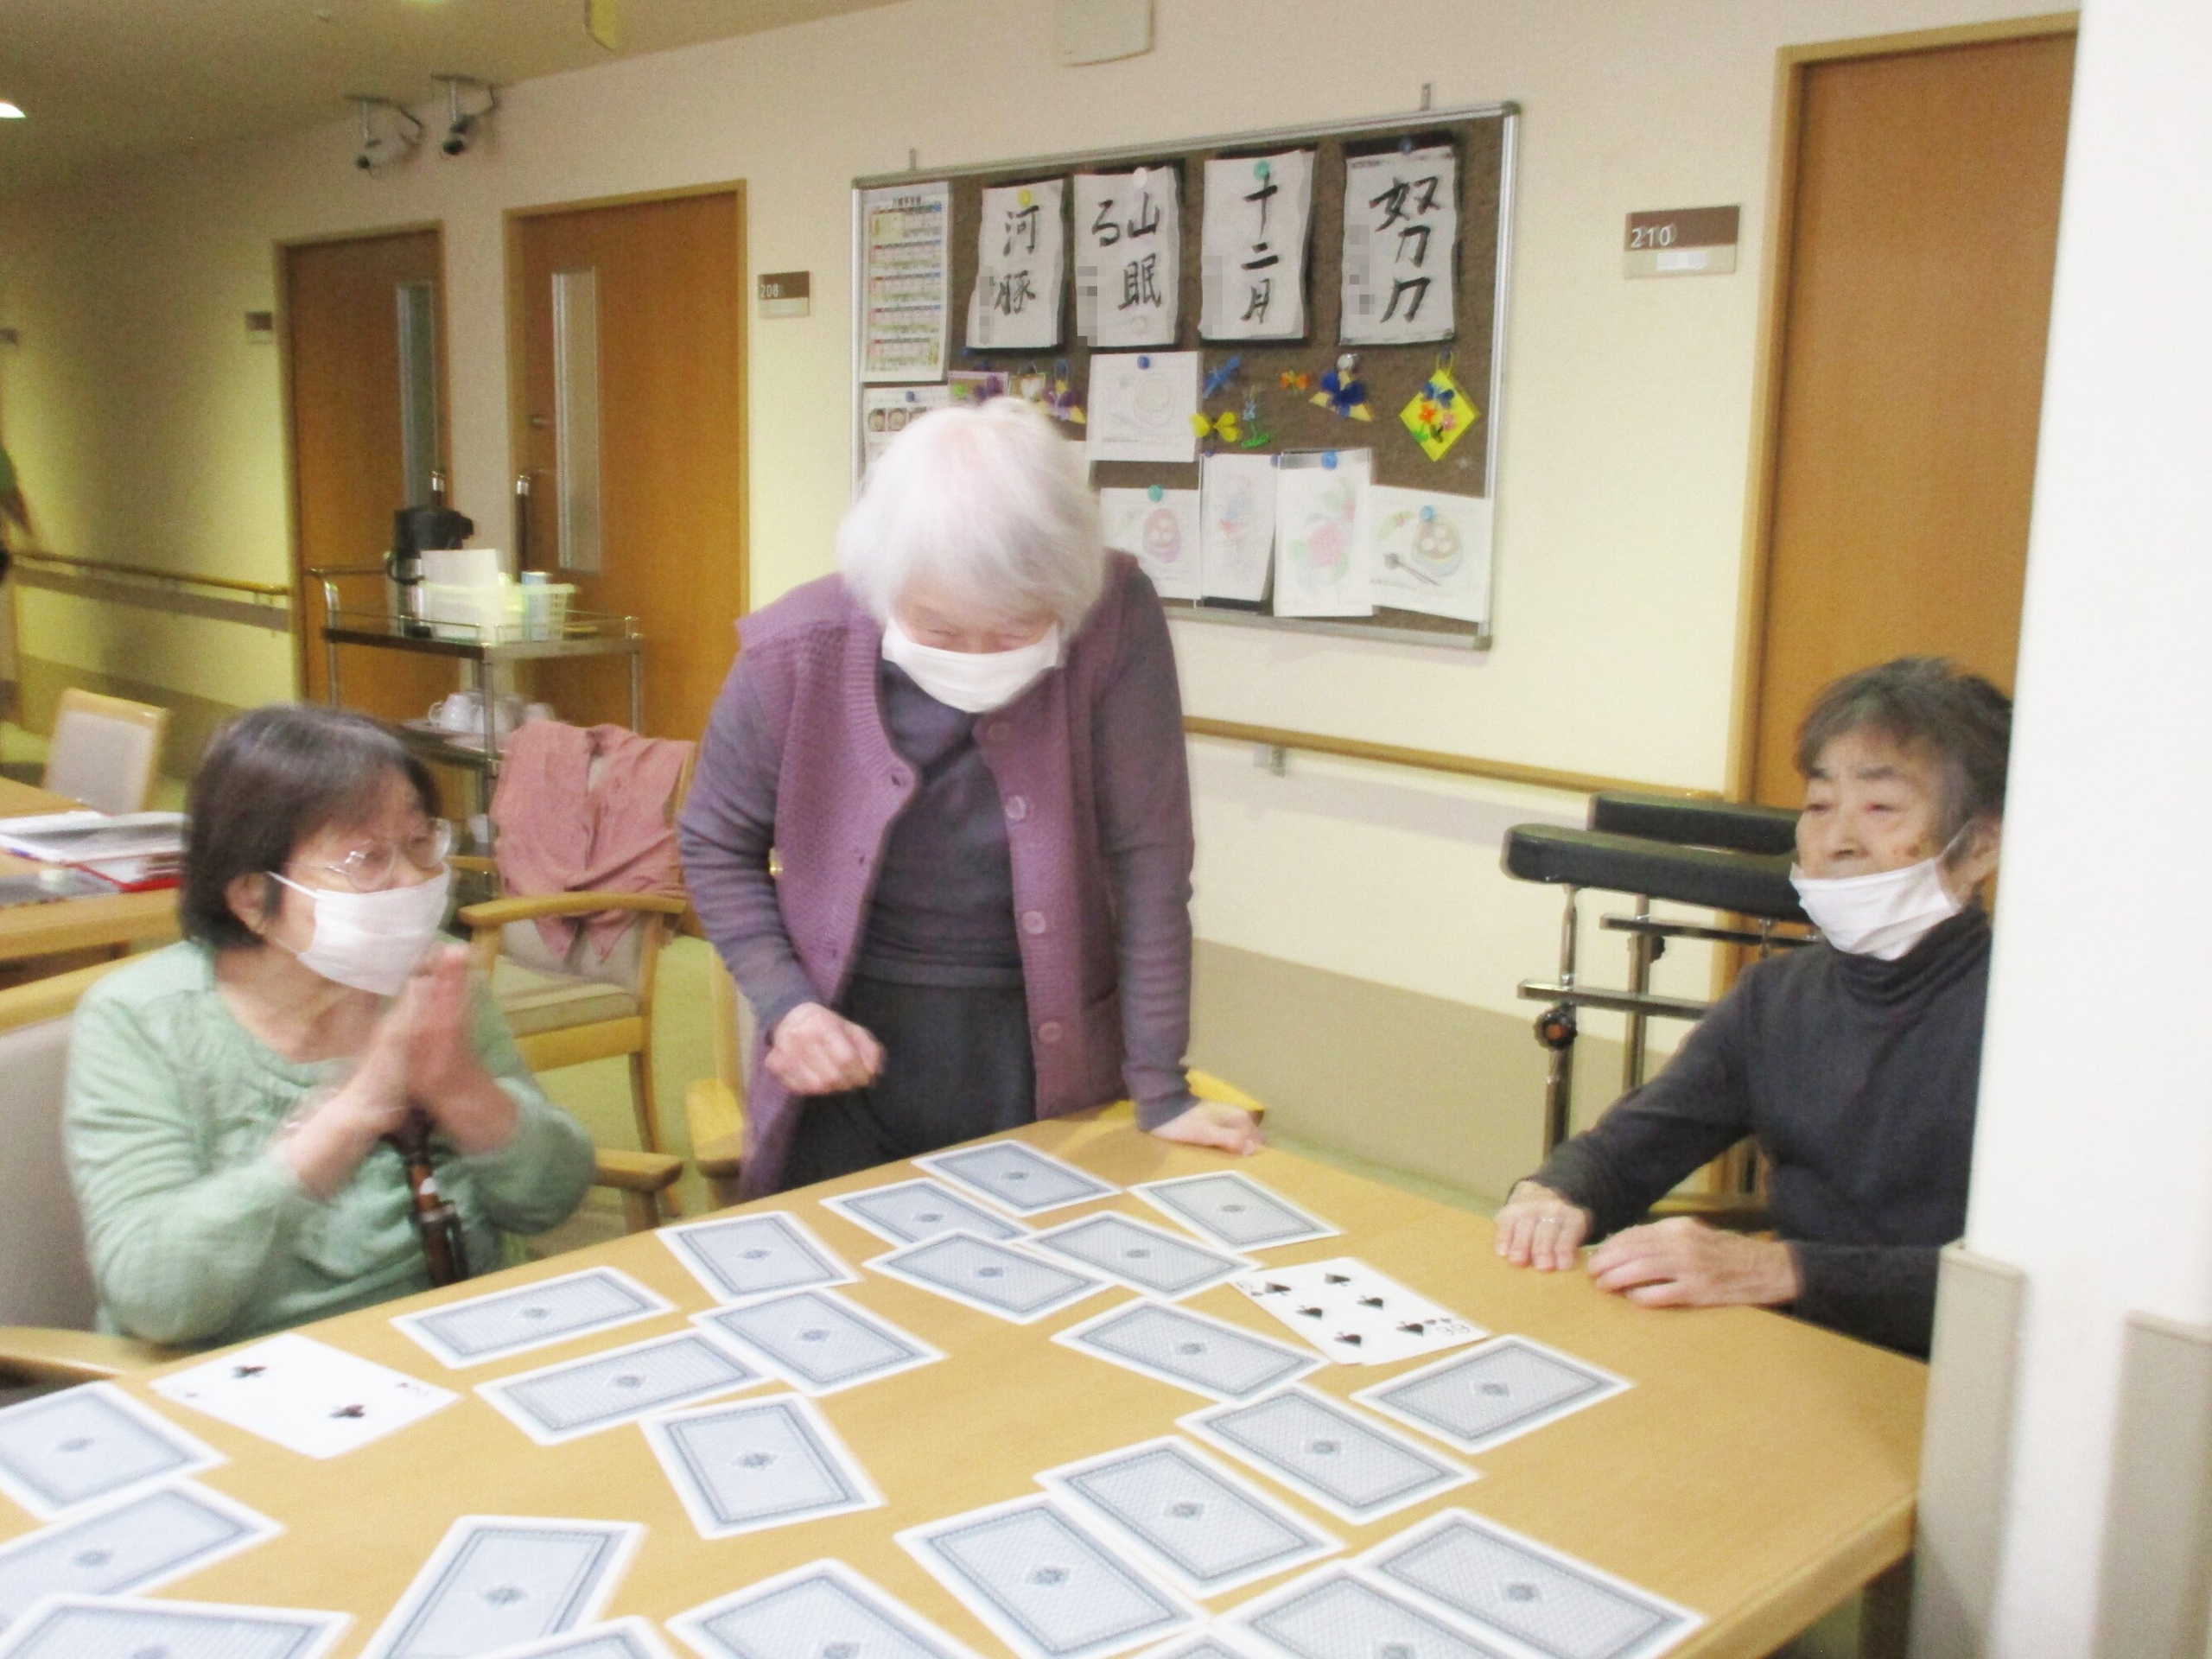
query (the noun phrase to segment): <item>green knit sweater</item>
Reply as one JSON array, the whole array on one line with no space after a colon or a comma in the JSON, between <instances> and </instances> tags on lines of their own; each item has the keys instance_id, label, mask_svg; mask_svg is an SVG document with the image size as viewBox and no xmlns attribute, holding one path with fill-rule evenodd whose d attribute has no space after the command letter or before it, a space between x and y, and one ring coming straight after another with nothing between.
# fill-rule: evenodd
<instances>
[{"instance_id":1,"label":"green knit sweater","mask_svg":"<svg viewBox=\"0 0 2212 1659\"><path fill-rule=\"evenodd\" d=\"M63 1129L105 1328L169 1344L229 1343L423 1289L429 1284L400 1160L388 1147L376 1148L330 1203L311 1197L272 1145L279 1127L308 1090L337 1081L346 1063L292 1064L241 1027L217 990L212 950L188 942L156 952L104 978L83 998L73 1026ZM568 1217L594 1176L594 1150L583 1129L539 1092L488 992L477 988L472 1046L519 1109L517 1131L508 1145L490 1154L438 1157L439 1184L465 1219L470 1261L480 1273L500 1265L499 1231L540 1232Z\"/></svg>"}]
</instances>

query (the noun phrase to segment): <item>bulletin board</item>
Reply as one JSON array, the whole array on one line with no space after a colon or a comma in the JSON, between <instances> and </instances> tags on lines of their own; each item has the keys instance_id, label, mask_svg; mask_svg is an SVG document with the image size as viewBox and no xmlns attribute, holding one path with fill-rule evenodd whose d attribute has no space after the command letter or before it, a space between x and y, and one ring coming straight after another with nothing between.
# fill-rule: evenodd
<instances>
[{"instance_id":1,"label":"bulletin board","mask_svg":"<svg viewBox=\"0 0 2212 1659\"><path fill-rule=\"evenodd\" d=\"M968 341L968 302L976 276L982 195L990 188L1066 179L1061 215L1071 216L1075 174L1167 167L1178 174L1181 234L1176 339L1150 349L1201 352L1201 377L1241 356L1237 378L1204 406L1211 413L1242 406L1243 393L1255 392L1268 442L1251 454L1370 449L1375 484L1495 499L1517 105L1503 104L950 168L919 169L854 181L855 481L862 455L863 205L865 192L898 186L949 185L950 272L944 366L952 371L1050 372L1065 359L1076 403L1089 407L1090 345L1077 333L1075 274L1062 282L1059 346L1052 349L988 350ZM1452 337L1406 346L1339 343L1347 159L1447 145L1457 153L1458 227ZM1306 333L1297 340L1209 340L1200 338L1205 163L1306 149L1315 151L1306 258ZM1272 592L1258 603L1216 599L1166 601L1173 617L1467 649L1490 645L1491 625L1378 606L1371 618L1299 618L1272 615ZM1431 460L1400 417L1442 361L1478 410L1478 421L1439 460ZM1317 389L1342 352L1356 352L1372 421L1355 421L1312 402L1310 391L1283 389L1282 375L1306 375ZM1095 487L1198 489L1198 464L1099 461L1091 471ZM1071 440L1082 441L1084 427L1065 426Z\"/></svg>"}]
</instances>

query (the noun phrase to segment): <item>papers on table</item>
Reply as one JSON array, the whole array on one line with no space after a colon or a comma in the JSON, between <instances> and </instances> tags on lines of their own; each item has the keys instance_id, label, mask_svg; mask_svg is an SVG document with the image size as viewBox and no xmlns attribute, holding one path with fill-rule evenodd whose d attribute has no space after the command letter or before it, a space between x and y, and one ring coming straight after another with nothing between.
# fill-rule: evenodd
<instances>
[{"instance_id":1,"label":"papers on table","mask_svg":"<svg viewBox=\"0 0 2212 1659\"><path fill-rule=\"evenodd\" d=\"M943 1359L940 1351L826 1289L810 1289L693 1315L694 1321L739 1347L802 1392L818 1398Z\"/></svg>"},{"instance_id":2,"label":"papers on table","mask_svg":"<svg viewBox=\"0 0 2212 1659\"><path fill-rule=\"evenodd\" d=\"M1456 257L1458 239L1457 150L1449 144L1348 158L1345 163L1341 339L1347 345L1397 345L1449 339L1454 334Z\"/></svg>"},{"instance_id":3,"label":"papers on table","mask_svg":"<svg viewBox=\"0 0 2212 1659\"><path fill-rule=\"evenodd\" d=\"M55 1593L111 1597L145 1591L206 1567L276 1535L283 1529L275 1522L194 1482L181 1480L65 1519L0 1546L0 1630L17 1622L41 1598Z\"/></svg>"},{"instance_id":4,"label":"papers on table","mask_svg":"<svg viewBox=\"0 0 2212 1659\"><path fill-rule=\"evenodd\" d=\"M674 1305L629 1276L608 1267L595 1267L393 1318L392 1324L449 1367L461 1368L512 1356L558 1342L595 1334L674 1310Z\"/></svg>"},{"instance_id":5,"label":"papers on table","mask_svg":"<svg viewBox=\"0 0 2212 1659\"><path fill-rule=\"evenodd\" d=\"M41 1519L51 1519L89 1503L115 1498L215 1466L226 1461L220 1454L173 1425L121 1389L105 1382L86 1384L34 1398L0 1411L0 1491Z\"/></svg>"},{"instance_id":6,"label":"papers on table","mask_svg":"<svg viewBox=\"0 0 2212 1659\"><path fill-rule=\"evenodd\" d=\"M855 1282L856 1275L790 1211L770 1211L665 1226L654 1233L718 1302L728 1302L809 1287Z\"/></svg>"},{"instance_id":7,"label":"papers on table","mask_svg":"<svg viewBox=\"0 0 2212 1659\"><path fill-rule=\"evenodd\" d=\"M0 1639L0 1654L6 1659L142 1659L142 1656L178 1656L180 1659L318 1659L330 1650L352 1620L346 1613L217 1605L168 1599L99 1599L76 1595L54 1595L40 1601Z\"/></svg>"},{"instance_id":8,"label":"papers on table","mask_svg":"<svg viewBox=\"0 0 2212 1659\"><path fill-rule=\"evenodd\" d=\"M1469 1453L1484 1451L1620 1393L1631 1386L1626 1380L1525 1337L1505 1335L1459 1356L1399 1376L1353 1394L1357 1401Z\"/></svg>"},{"instance_id":9,"label":"papers on table","mask_svg":"<svg viewBox=\"0 0 2212 1659\"><path fill-rule=\"evenodd\" d=\"M1108 1287L1109 1281L1038 1256L1015 1247L954 1231L869 1261L869 1268L969 1307L1017 1324L1031 1324Z\"/></svg>"},{"instance_id":10,"label":"papers on table","mask_svg":"<svg viewBox=\"0 0 2212 1659\"><path fill-rule=\"evenodd\" d=\"M1232 1251L1262 1249L1337 1236L1339 1230L1305 1211L1242 1173L1227 1171L1140 1184L1130 1190L1139 1198L1204 1236Z\"/></svg>"},{"instance_id":11,"label":"papers on table","mask_svg":"<svg viewBox=\"0 0 2212 1659\"><path fill-rule=\"evenodd\" d=\"M1105 545L1134 555L1161 598L1194 600L1202 596L1200 492L1152 486L1145 488L1104 488L1098 493Z\"/></svg>"},{"instance_id":12,"label":"papers on table","mask_svg":"<svg viewBox=\"0 0 2212 1659\"><path fill-rule=\"evenodd\" d=\"M1090 359L1086 435L1087 454L1090 462L1116 461L1187 463L1196 460L1198 438L1191 420L1199 409L1200 353L1194 352L1097 353Z\"/></svg>"},{"instance_id":13,"label":"papers on table","mask_svg":"<svg viewBox=\"0 0 2212 1659\"><path fill-rule=\"evenodd\" d=\"M862 194L864 313L861 378L867 383L938 380L944 370L950 282L950 185L942 181L868 190Z\"/></svg>"},{"instance_id":14,"label":"papers on table","mask_svg":"<svg viewBox=\"0 0 2212 1659\"><path fill-rule=\"evenodd\" d=\"M967 344L977 349L1052 349L1059 345L1062 294L1066 259L1065 180L1052 179L982 190L977 228L978 266L968 313Z\"/></svg>"},{"instance_id":15,"label":"papers on table","mask_svg":"<svg viewBox=\"0 0 2212 1659\"><path fill-rule=\"evenodd\" d=\"M840 1560L823 1560L760 1581L669 1619L669 1627L696 1649L713 1659L759 1659L768 1655L813 1659L820 1656L885 1656L887 1659L976 1659L970 1650L915 1614Z\"/></svg>"},{"instance_id":16,"label":"papers on table","mask_svg":"<svg viewBox=\"0 0 2212 1659\"><path fill-rule=\"evenodd\" d=\"M311 1458L326 1459L349 1452L444 1408L459 1398L455 1394L292 1332L238 1349L184 1371L157 1378L149 1385L165 1396Z\"/></svg>"},{"instance_id":17,"label":"papers on table","mask_svg":"<svg viewBox=\"0 0 2212 1659\"><path fill-rule=\"evenodd\" d=\"M986 1239L1004 1240L1024 1236L1026 1228L927 1178L918 1178L856 1192L832 1196L821 1200L827 1206L893 1245L915 1243L949 1231L964 1231Z\"/></svg>"},{"instance_id":18,"label":"papers on table","mask_svg":"<svg viewBox=\"0 0 2212 1659\"><path fill-rule=\"evenodd\" d=\"M1179 1420L1179 1425L1352 1524L1366 1524L1475 1479L1475 1472L1329 1397L1294 1385L1253 1402L1213 1407Z\"/></svg>"},{"instance_id":19,"label":"papers on table","mask_svg":"<svg viewBox=\"0 0 2212 1659\"><path fill-rule=\"evenodd\" d=\"M478 1385L477 1392L539 1445L556 1445L638 1420L650 1414L689 1405L766 1382L768 1376L700 1332L680 1332Z\"/></svg>"},{"instance_id":20,"label":"papers on table","mask_svg":"<svg viewBox=\"0 0 2212 1659\"><path fill-rule=\"evenodd\" d=\"M174 885L181 864L187 820L181 813L155 811L116 816L81 810L0 820L0 849L42 863L74 868L128 889ZM56 892L56 897L76 896Z\"/></svg>"},{"instance_id":21,"label":"papers on table","mask_svg":"<svg viewBox=\"0 0 2212 1659\"><path fill-rule=\"evenodd\" d=\"M1077 332L1085 341L1101 348L1173 345L1176 335L1179 277L1180 228L1177 171L1169 166L1117 174L1076 174L1073 181Z\"/></svg>"},{"instance_id":22,"label":"papers on table","mask_svg":"<svg viewBox=\"0 0 2212 1659\"><path fill-rule=\"evenodd\" d=\"M1313 151L1300 150L1265 156L1207 161L1205 166L1201 264L1201 337L1208 340L1296 339L1306 334L1305 268L1313 187Z\"/></svg>"},{"instance_id":23,"label":"papers on table","mask_svg":"<svg viewBox=\"0 0 2212 1659\"><path fill-rule=\"evenodd\" d=\"M1203 596L1256 602L1264 597L1274 557L1276 510L1274 459L1272 455L1235 453L1205 454L1201 462L1201 588Z\"/></svg>"},{"instance_id":24,"label":"papers on table","mask_svg":"<svg viewBox=\"0 0 2212 1659\"><path fill-rule=\"evenodd\" d=\"M649 1418L643 1424L649 1441L702 1538L715 1539L879 1506L885 1501L817 1407L798 1394L782 1394L737 1403L712 1405Z\"/></svg>"},{"instance_id":25,"label":"papers on table","mask_svg":"<svg viewBox=\"0 0 2212 1659\"><path fill-rule=\"evenodd\" d=\"M918 1166L957 1183L1014 1215L1027 1217L1116 1194L1121 1189L1064 1160L1019 1141L1001 1140L918 1157L912 1160Z\"/></svg>"},{"instance_id":26,"label":"papers on table","mask_svg":"<svg viewBox=\"0 0 2212 1659\"><path fill-rule=\"evenodd\" d=\"M1489 1333L1410 1292L1353 1257L1341 1257L1252 1274L1235 1281L1235 1287L1334 1363L1376 1365L1433 1354L1478 1340Z\"/></svg>"},{"instance_id":27,"label":"papers on table","mask_svg":"<svg viewBox=\"0 0 2212 1659\"><path fill-rule=\"evenodd\" d=\"M1056 1343L1217 1401L1249 1401L1310 1373L1324 1363L1309 1353L1185 1308L1161 1302L1141 1300L1123 1305L1053 1335Z\"/></svg>"},{"instance_id":28,"label":"papers on table","mask_svg":"<svg viewBox=\"0 0 2212 1659\"><path fill-rule=\"evenodd\" d=\"M486 1654L577 1629L594 1619L610 1598L645 1532L636 1523L469 1515L456 1521L364 1650L364 1659L448 1659L448 1656Z\"/></svg>"}]
</instances>

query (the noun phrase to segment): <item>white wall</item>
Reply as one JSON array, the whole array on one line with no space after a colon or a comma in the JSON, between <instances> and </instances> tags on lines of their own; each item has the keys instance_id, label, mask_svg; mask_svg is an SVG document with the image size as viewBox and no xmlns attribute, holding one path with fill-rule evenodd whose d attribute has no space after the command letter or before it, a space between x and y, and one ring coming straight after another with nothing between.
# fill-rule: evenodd
<instances>
[{"instance_id":1,"label":"white wall","mask_svg":"<svg viewBox=\"0 0 2212 1659\"><path fill-rule=\"evenodd\" d=\"M2212 804L2205 764L2212 707L2204 628L2212 613L2212 533L2207 527L2212 327L2206 320L2204 272L2212 267L2212 11L2154 0L2091 0L2081 31L2024 619L2003 883L1967 1243L2025 1270L2028 1288L2016 1380L2012 1476L1990 1653L2008 1657L2090 1652L2125 1313L2138 1309L2194 1324L2212 1323L2212 1067L2204 1040L2212 995L2212 898L2190 861Z\"/></svg>"}]
</instances>

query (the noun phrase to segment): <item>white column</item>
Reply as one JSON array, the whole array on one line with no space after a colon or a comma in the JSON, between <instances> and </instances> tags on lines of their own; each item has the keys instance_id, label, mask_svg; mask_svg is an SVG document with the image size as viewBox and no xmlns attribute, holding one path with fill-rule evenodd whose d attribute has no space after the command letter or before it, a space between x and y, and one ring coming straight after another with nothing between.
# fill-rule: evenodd
<instances>
[{"instance_id":1,"label":"white column","mask_svg":"<svg viewBox=\"0 0 2212 1659\"><path fill-rule=\"evenodd\" d=\"M2124 1315L2134 1309L2198 1324L2212 1322L2212 8L2202 0L2088 0L2080 40L2029 563L2006 837L1967 1243L2024 1270L2027 1287L2014 1382L2012 1467L1988 1652L2009 1659L2089 1654L2095 1624Z\"/></svg>"}]
</instances>

